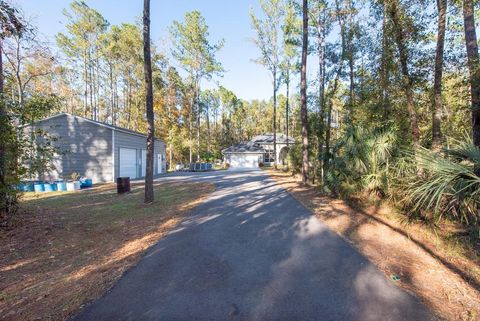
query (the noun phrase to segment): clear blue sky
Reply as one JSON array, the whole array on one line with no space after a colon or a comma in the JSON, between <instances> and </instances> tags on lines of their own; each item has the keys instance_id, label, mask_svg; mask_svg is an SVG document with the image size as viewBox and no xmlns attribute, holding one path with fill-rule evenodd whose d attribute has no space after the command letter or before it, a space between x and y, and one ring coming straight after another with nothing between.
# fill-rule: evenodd
<instances>
[{"instance_id":1,"label":"clear blue sky","mask_svg":"<svg viewBox=\"0 0 480 321\"><path fill-rule=\"evenodd\" d=\"M218 57L227 71L223 78L219 79L221 84L236 93L238 97L245 99L267 99L272 96L271 79L265 68L250 61L259 56L259 50L248 40L255 35L250 24L249 9L253 8L256 13L260 12L258 0L151 0L151 22L152 38L159 47L169 53L170 45L168 30L174 20L182 20L185 12L195 10L199 10L205 18L210 29L210 40L217 41L221 38L225 39L225 47L219 52ZM27 17L34 17L33 21L43 35L53 44L55 34L64 30L65 19L61 11L70 5L70 0L13 0L25 13ZM143 0L87 0L86 3L97 10L112 24L119 24L123 22L135 23L141 17L143 8Z\"/></svg>"}]
</instances>

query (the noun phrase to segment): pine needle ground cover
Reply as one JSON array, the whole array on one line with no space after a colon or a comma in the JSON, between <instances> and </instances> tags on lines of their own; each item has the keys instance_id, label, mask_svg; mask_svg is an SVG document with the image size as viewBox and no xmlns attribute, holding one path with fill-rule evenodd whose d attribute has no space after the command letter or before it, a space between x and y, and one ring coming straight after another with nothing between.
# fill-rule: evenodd
<instances>
[{"instance_id":1,"label":"pine needle ground cover","mask_svg":"<svg viewBox=\"0 0 480 321\"><path fill-rule=\"evenodd\" d=\"M0 319L11 320L58 320L65 319L79 311L82 305L102 295L126 270L137 262L145 251L179 223L196 204L200 203L205 195L214 190L213 184L197 183L163 183L155 185L155 202L151 205L143 205L143 184L132 185L132 193L117 196L114 184L108 184L80 192L36 193L26 194L21 203L23 212L19 218L19 224L10 230L0 232Z\"/></svg>"},{"instance_id":2,"label":"pine needle ground cover","mask_svg":"<svg viewBox=\"0 0 480 321\"><path fill-rule=\"evenodd\" d=\"M350 206L343 200L330 198L321 194L316 187L302 185L300 177L287 173L270 169L266 171L280 184L332 229L352 244L395 283L416 295L439 315L448 320L478 320L480 316L480 244L469 244L461 241L462 230L460 226L444 221L434 231L431 227L418 223L405 223L404 217L386 204L380 205Z\"/></svg>"}]
</instances>

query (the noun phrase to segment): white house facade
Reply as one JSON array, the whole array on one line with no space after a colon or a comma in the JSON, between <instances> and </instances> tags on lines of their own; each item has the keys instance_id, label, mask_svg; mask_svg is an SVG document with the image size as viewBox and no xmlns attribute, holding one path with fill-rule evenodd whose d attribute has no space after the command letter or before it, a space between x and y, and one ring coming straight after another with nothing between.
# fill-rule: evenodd
<instances>
[{"instance_id":1,"label":"white house facade","mask_svg":"<svg viewBox=\"0 0 480 321\"><path fill-rule=\"evenodd\" d=\"M230 168L258 168L260 164L269 165L274 165L274 154L273 133L267 133L267 134L256 136L249 141L230 146L222 151L225 163L229 164ZM283 134L276 134L277 163L285 165L289 146L295 143L294 139Z\"/></svg>"}]
</instances>

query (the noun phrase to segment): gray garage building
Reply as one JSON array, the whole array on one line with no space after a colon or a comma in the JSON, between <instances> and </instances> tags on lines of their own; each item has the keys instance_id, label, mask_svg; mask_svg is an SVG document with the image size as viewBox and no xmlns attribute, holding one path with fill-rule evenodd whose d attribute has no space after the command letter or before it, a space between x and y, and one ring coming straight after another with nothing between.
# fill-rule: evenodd
<instances>
[{"instance_id":1,"label":"gray garage building","mask_svg":"<svg viewBox=\"0 0 480 321\"><path fill-rule=\"evenodd\" d=\"M116 177L127 176L132 179L145 177L146 168L146 135L130 130L66 113L61 113L36 122L33 128L39 128L58 139L52 143L60 152L52 162L56 169L44 175L44 179L55 179L68 177L74 172L92 179L94 183L115 181ZM154 175L166 172L166 144L161 140L156 138L154 152Z\"/></svg>"}]
</instances>

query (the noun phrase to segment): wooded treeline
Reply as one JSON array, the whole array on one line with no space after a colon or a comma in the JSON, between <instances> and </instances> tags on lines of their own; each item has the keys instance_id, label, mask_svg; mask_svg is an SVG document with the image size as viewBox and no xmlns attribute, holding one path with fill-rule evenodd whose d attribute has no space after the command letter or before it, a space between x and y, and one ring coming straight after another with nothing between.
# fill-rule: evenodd
<instances>
[{"instance_id":1,"label":"wooded treeline","mask_svg":"<svg viewBox=\"0 0 480 321\"><path fill-rule=\"evenodd\" d=\"M435 2L422 0L342 1L303 0L303 52L310 53L308 65L302 58L302 69L317 64L318 76L309 87L309 99L302 102L302 109L308 112L308 116L301 119L309 134L302 132L303 150L308 149L310 155L302 160L303 182L319 180L319 187L327 192L348 197L363 192L378 198L388 197L399 205L410 217L426 219L452 218L476 226L480 217L480 166L480 121L479 117L480 89L480 73L475 18L476 3L470 0L458 1L439 0ZM340 110L342 125L336 129L331 126L331 114L334 109Z\"/></svg>"},{"instance_id":2,"label":"wooded treeline","mask_svg":"<svg viewBox=\"0 0 480 321\"><path fill-rule=\"evenodd\" d=\"M344 0L309 0L297 1L259 0L266 20L252 18L257 37L256 43L262 53L260 62L273 74L273 122L275 123L275 95L285 84L282 73L276 78L277 67L281 70L283 59L293 59L290 70L295 73L300 71L300 87L293 90L298 105L291 111L297 115L292 132L298 143L290 153L290 165L293 171L302 171L303 183L314 183L327 193L349 197L363 193L375 198L390 198L412 218L437 219L446 216L478 227L480 215L480 108L480 74L475 15L478 4L474 1L376 0L366 1ZM296 53L291 56L279 49L279 42L281 48L290 48Z\"/></svg>"},{"instance_id":3,"label":"wooded treeline","mask_svg":"<svg viewBox=\"0 0 480 321\"><path fill-rule=\"evenodd\" d=\"M222 39L210 39L207 23L199 11L187 12L183 20L174 22L170 29L170 41L164 53L153 41L151 51L153 75L155 134L167 142L169 164L221 158L221 149L261 133L280 132L294 136L297 142L290 150L290 169L303 172L304 181L317 184L326 192L345 195L365 191L377 197L393 197L413 212L436 217L446 212L463 219L478 220L480 180L478 173L480 165L480 75L475 16L478 5L472 0L303 0L260 0L261 13L251 10L252 43L260 50L255 62L266 68L272 78L272 98L268 101L246 101L227 88L204 89L205 80L218 80L225 71L217 56L224 44ZM5 75L5 96L22 105L24 98L41 94L53 94L63 102L53 112L61 110L142 132L146 132L142 40L142 27L138 24L111 25L98 11L81 1L74 1L64 10L67 31L56 36L57 52L38 41L34 27L20 37L13 33L4 39Z\"/></svg>"},{"instance_id":4,"label":"wooded treeline","mask_svg":"<svg viewBox=\"0 0 480 321\"><path fill-rule=\"evenodd\" d=\"M142 30L141 24L131 24L111 25L98 11L81 1L73 1L63 12L66 22L66 32L55 35L57 52L38 39L36 30L33 25L29 37L12 37L6 40L5 55L11 63L5 64L6 84L6 95L17 102L26 95L53 93L62 100L59 110L52 110L51 113L62 111L142 132L146 132ZM166 51L160 51L153 41L151 50L154 92L154 108L156 123L156 135L168 142L168 163L221 159L221 150L236 142L244 141L256 134L272 131L271 101L246 101L236 96L234 92L220 85L215 89L201 89L202 83L224 73L221 62L217 61L216 54L223 47L223 39L215 43L209 38L208 25L198 10L186 13L184 21L175 21L170 28L170 43ZM285 113L276 122L283 132L286 126ZM284 105L286 97L278 96L279 102Z\"/></svg>"}]
</instances>

